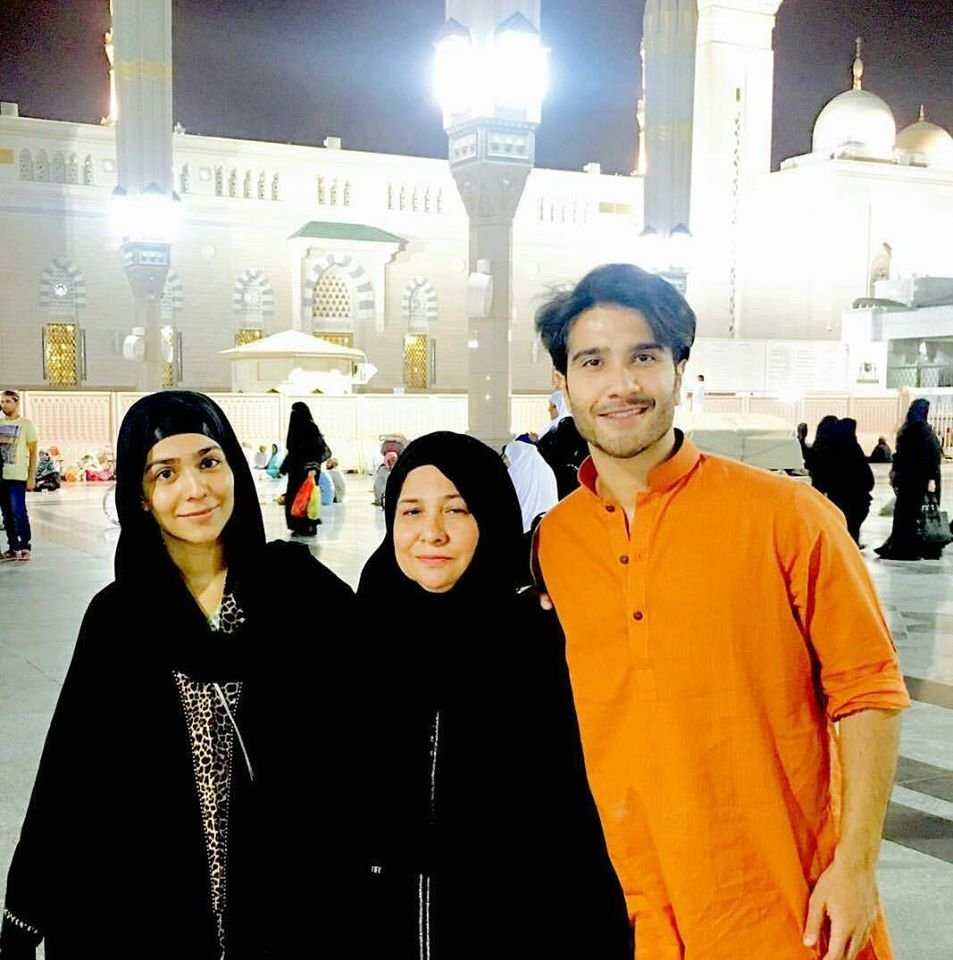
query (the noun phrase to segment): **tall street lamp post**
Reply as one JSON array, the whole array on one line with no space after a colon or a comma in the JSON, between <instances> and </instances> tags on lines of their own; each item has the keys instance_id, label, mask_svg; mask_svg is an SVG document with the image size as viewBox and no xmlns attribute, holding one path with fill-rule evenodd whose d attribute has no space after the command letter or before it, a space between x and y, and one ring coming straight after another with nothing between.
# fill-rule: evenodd
<instances>
[{"instance_id":1,"label":"tall street lamp post","mask_svg":"<svg viewBox=\"0 0 953 960\"><path fill-rule=\"evenodd\" d=\"M497 448L511 439L510 394L510 332L512 306L513 220L534 160L535 135L548 76L547 53L539 38L539 1L508 4L486 0L447 0L447 19L436 42L435 81L449 143L450 168L469 218L468 337L468 418L470 434Z\"/></svg>"},{"instance_id":2,"label":"tall street lamp post","mask_svg":"<svg viewBox=\"0 0 953 960\"><path fill-rule=\"evenodd\" d=\"M121 244L123 266L131 286L135 304L135 326L123 345L126 358L137 360L137 390L153 392L168 384L165 374L169 352L162 339L160 302L170 264L170 249L182 206L173 190L171 0L114 0L112 7L117 110L116 133L119 182L110 199L109 215L111 230Z\"/></svg>"},{"instance_id":3,"label":"tall street lamp post","mask_svg":"<svg viewBox=\"0 0 953 960\"><path fill-rule=\"evenodd\" d=\"M171 242L177 231L180 202L175 192L169 197L163 195L156 185L151 184L137 197L129 197L120 186L111 195L109 214L112 232L121 242L122 263L133 293L135 308L135 320L131 333L125 338L123 353L126 358L137 361L137 391L152 392L170 385L166 372L176 346L175 342L166 343L161 325L161 300L170 265Z\"/></svg>"}]
</instances>

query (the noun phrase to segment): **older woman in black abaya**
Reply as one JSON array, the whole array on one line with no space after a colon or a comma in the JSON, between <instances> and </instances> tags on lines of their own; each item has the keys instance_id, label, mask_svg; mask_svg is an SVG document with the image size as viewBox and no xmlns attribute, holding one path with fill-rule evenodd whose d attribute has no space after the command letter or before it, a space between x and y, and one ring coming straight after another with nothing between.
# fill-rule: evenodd
<instances>
[{"instance_id":1,"label":"older woman in black abaya","mask_svg":"<svg viewBox=\"0 0 953 960\"><path fill-rule=\"evenodd\" d=\"M560 956L593 959L631 957L624 900L608 861L597 816L587 785L558 624L530 594L517 595L526 562L519 503L500 457L474 438L443 432L417 439L402 454L389 478L385 500L386 538L364 568L358 598L387 613L392 628L381 632L371 651L368 745L371 807L365 814L374 956L436 960Z\"/></svg>"},{"instance_id":2,"label":"older woman in black abaya","mask_svg":"<svg viewBox=\"0 0 953 960\"><path fill-rule=\"evenodd\" d=\"M253 479L239 443L221 410L203 395L173 390L140 399L125 416L118 441L116 501L121 525L113 582L95 597L88 608L49 731L32 796L8 878L0 951L3 959L29 957L44 938L47 958L257 958L276 955L301 956L327 944L333 956L345 956L345 905L354 898L336 842L351 804L341 790L354 779L344 766L345 744L324 734L346 692L347 671L312 643L309 624L318 598L323 626L334 635L350 617L353 594L299 545L266 542ZM340 896L314 890L326 872ZM319 794L302 786L316 775L328 782ZM323 770L307 758L320 754Z\"/></svg>"}]
</instances>

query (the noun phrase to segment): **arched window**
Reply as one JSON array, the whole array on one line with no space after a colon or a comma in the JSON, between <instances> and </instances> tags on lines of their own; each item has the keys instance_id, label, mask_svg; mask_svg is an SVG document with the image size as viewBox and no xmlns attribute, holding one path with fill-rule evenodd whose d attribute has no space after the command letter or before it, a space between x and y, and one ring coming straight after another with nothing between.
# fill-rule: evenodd
<instances>
[{"instance_id":1,"label":"arched window","mask_svg":"<svg viewBox=\"0 0 953 960\"><path fill-rule=\"evenodd\" d=\"M71 184L78 184L79 176L78 158L75 152L71 152L68 159L67 168L67 182Z\"/></svg>"},{"instance_id":2,"label":"arched window","mask_svg":"<svg viewBox=\"0 0 953 960\"><path fill-rule=\"evenodd\" d=\"M271 199L275 201L279 200L280 182L280 176L277 172L273 175L271 187Z\"/></svg>"},{"instance_id":3,"label":"arched window","mask_svg":"<svg viewBox=\"0 0 953 960\"><path fill-rule=\"evenodd\" d=\"M228 196L231 198L237 198L238 193L237 174L237 169L232 168L229 175L228 188Z\"/></svg>"},{"instance_id":4,"label":"arched window","mask_svg":"<svg viewBox=\"0 0 953 960\"><path fill-rule=\"evenodd\" d=\"M82 332L75 323L52 322L45 324L42 331L43 375L49 384L59 386L74 386L79 384L81 379L84 338Z\"/></svg>"},{"instance_id":5,"label":"arched window","mask_svg":"<svg viewBox=\"0 0 953 960\"><path fill-rule=\"evenodd\" d=\"M245 199L250 199L252 195L252 175L250 170L246 170L244 178L243 189L243 195Z\"/></svg>"},{"instance_id":6,"label":"arched window","mask_svg":"<svg viewBox=\"0 0 953 960\"><path fill-rule=\"evenodd\" d=\"M186 163L181 167L180 182L180 193L184 195L190 191L191 181L190 168L188 163Z\"/></svg>"},{"instance_id":7,"label":"arched window","mask_svg":"<svg viewBox=\"0 0 953 960\"><path fill-rule=\"evenodd\" d=\"M40 303L47 311L50 319L69 318L75 320L80 307L85 306L85 280L77 267L64 257L54 257L40 276Z\"/></svg>"},{"instance_id":8,"label":"arched window","mask_svg":"<svg viewBox=\"0 0 953 960\"><path fill-rule=\"evenodd\" d=\"M409 330L413 332L425 332L428 328L428 302L427 287L423 284L415 286L411 292L408 312Z\"/></svg>"},{"instance_id":9,"label":"arched window","mask_svg":"<svg viewBox=\"0 0 953 960\"><path fill-rule=\"evenodd\" d=\"M423 277L414 277L404 289L401 302L401 312L407 323L408 333L428 333L432 324L437 320L438 311L437 302L437 294L431 282Z\"/></svg>"},{"instance_id":10,"label":"arched window","mask_svg":"<svg viewBox=\"0 0 953 960\"><path fill-rule=\"evenodd\" d=\"M430 376L428 360L429 348L428 338L426 334L419 334L411 333L404 336L404 370L403 381L405 386L412 389L426 389L429 384Z\"/></svg>"},{"instance_id":11,"label":"arched window","mask_svg":"<svg viewBox=\"0 0 953 960\"><path fill-rule=\"evenodd\" d=\"M324 271L314 289L313 300L313 317L320 325L335 329L345 329L350 328L352 321L351 297L348 288L335 267L330 267Z\"/></svg>"},{"instance_id":12,"label":"arched window","mask_svg":"<svg viewBox=\"0 0 953 960\"><path fill-rule=\"evenodd\" d=\"M51 172L52 174L52 181L56 183L66 183L66 168L65 157L62 151L56 151L53 156Z\"/></svg>"},{"instance_id":13,"label":"arched window","mask_svg":"<svg viewBox=\"0 0 953 960\"><path fill-rule=\"evenodd\" d=\"M239 277L233 291L233 306L235 313L239 315L242 329L262 329L266 317L272 316L274 297L272 288L266 276L259 270L245 270Z\"/></svg>"},{"instance_id":14,"label":"arched window","mask_svg":"<svg viewBox=\"0 0 953 960\"><path fill-rule=\"evenodd\" d=\"M443 211L443 193L442 188L438 188L437 194L436 205L436 212L440 215Z\"/></svg>"},{"instance_id":15,"label":"arched window","mask_svg":"<svg viewBox=\"0 0 953 960\"><path fill-rule=\"evenodd\" d=\"M176 272L172 271L167 276L160 299L160 315L162 323L166 325L175 325L175 315L182 310L184 303L184 294L182 281Z\"/></svg>"},{"instance_id":16,"label":"arched window","mask_svg":"<svg viewBox=\"0 0 953 960\"><path fill-rule=\"evenodd\" d=\"M36 155L36 160L34 173L36 181L45 182L49 182L50 178L50 173L48 156L45 150L39 150Z\"/></svg>"},{"instance_id":17,"label":"arched window","mask_svg":"<svg viewBox=\"0 0 953 960\"><path fill-rule=\"evenodd\" d=\"M403 212L406 208L406 187L403 185L401 185L399 196L399 210Z\"/></svg>"},{"instance_id":18,"label":"arched window","mask_svg":"<svg viewBox=\"0 0 953 960\"><path fill-rule=\"evenodd\" d=\"M419 205L419 195L418 188L415 186L413 189L411 201L411 208L413 212L417 212Z\"/></svg>"},{"instance_id":19,"label":"arched window","mask_svg":"<svg viewBox=\"0 0 953 960\"><path fill-rule=\"evenodd\" d=\"M343 194L343 204L345 207L349 207L351 202L351 182L349 179L344 181Z\"/></svg>"},{"instance_id":20,"label":"arched window","mask_svg":"<svg viewBox=\"0 0 953 960\"><path fill-rule=\"evenodd\" d=\"M338 202L338 182L337 178L333 178L330 187L330 203L332 206L336 206Z\"/></svg>"},{"instance_id":21,"label":"arched window","mask_svg":"<svg viewBox=\"0 0 953 960\"><path fill-rule=\"evenodd\" d=\"M266 200L266 176L263 170L259 175L257 187L257 198L260 200Z\"/></svg>"},{"instance_id":22,"label":"arched window","mask_svg":"<svg viewBox=\"0 0 953 960\"><path fill-rule=\"evenodd\" d=\"M170 325L174 323L174 315L175 311L172 293L167 282L160 297L160 318L163 324Z\"/></svg>"},{"instance_id":23,"label":"arched window","mask_svg":"<svg viewBox=\"0 0 953 960\"><path fill-rule=\"evenodd\" d=\"M224 192L224 174L222 166L218 166L215 170L214 188L216 196L223 196Z\"/></svg>"},{"instance_id":24,"label":"arched window","mask_svg":"<svg viewBox=\"0 0 953 960\"><path fill-rule=\"evenodd\" d=\"M34 167L32 154L29 150L25 149L20 151L19 163L20 179L31 181L34 179Z\"/></svg>"},{"instance_id":25,"label":"arched window","mask_svg":"<svg viewBox=\"0 0 953 960\"><path fill-rule=\"evenodd\" d=\"M431 213L431 191L429 185L424 192L424 213Z\"/></svg>"},{"instance_id":26,"label":"arched window","mask_svg":"<svg viewBox=\"0 0 953 960\"><path fill-rule=\"evenodd\" d=\"M93 161L91 155L87 155L84 160L83 167L83 184L89 186L93 185L94 183Z\"/></svg>"},{"instance_id":27,"label":"arched window","mask_svg":"<svg viewBox=\"0 0 953 960\"><path fill-rule=\"evenodd\" d=\"M387 209L392 210L393 208L394 192L392 183L388 181L387 188Z\"/></svg>"},{"instance_id":28,"label":"arched window","mask_svg":"<svg viewBox=\"0 0 953 960\"><path fill-rule=\"evenodd\" d=\"M317 200L318 204L323 205L326 203L326 184L324 175L319 175L317 179Z\"/></svg>"}]
</instances>

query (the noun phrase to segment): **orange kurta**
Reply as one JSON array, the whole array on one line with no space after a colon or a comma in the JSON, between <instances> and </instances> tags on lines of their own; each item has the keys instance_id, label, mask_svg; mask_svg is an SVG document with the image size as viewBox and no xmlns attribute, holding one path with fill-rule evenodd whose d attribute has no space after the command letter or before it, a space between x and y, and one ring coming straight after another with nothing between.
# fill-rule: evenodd
<instances>
[{"instance_id":1,"label":"orange kurta","mask_svg":"<svg viewBox=\"0 0 953 960\"><path fill-rule=\"evenodd\" d=\"M839 511L806 484L717 457L701 455L687 438L673 457L651 471L648 490L638 495L631 534L620 505L597 496L595 465L588 459L581 469L582 486L549 513L541 525L539 546L543 575L567 636L567 653L589 776L611 855L635 919L638 960L802 960L823 955L801 945L808 899L816 879L832 858L837 833L831 806L831 722L860 709L901 709L909 704L890 635L873 585ZM892 954L882 920L862 960L885 960Z\"/></svg>"}]
</instances>

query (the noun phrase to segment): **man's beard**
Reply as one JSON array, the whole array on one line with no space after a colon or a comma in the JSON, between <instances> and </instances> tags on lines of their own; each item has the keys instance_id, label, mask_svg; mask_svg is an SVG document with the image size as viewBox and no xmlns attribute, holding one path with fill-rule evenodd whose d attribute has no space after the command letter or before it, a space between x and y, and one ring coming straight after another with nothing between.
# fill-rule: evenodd
<instances>
[{"instance_id":1,"label":"man's beard","mask_svg":"<svg viewBox=\"0 0 953 960\"><path fill-rule=\"evenodd\" d=\"M675 402L675 397L651 401L651 407L642 414L638 423L629 432L614 434L600 430L600 420L598 414L587 411L581 415L576 407L572 406L575 424L580 434L591 446L614 459L633 459L656 444L667 435L674 422ZM646 398L639 398L644 403Z\"/></svg>"}]
</instances>

